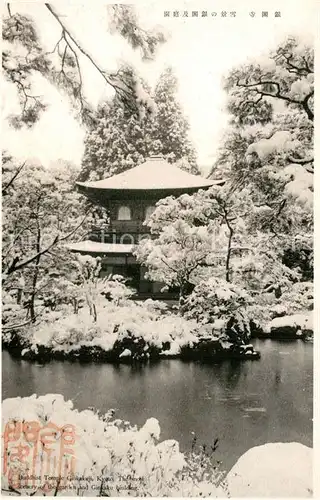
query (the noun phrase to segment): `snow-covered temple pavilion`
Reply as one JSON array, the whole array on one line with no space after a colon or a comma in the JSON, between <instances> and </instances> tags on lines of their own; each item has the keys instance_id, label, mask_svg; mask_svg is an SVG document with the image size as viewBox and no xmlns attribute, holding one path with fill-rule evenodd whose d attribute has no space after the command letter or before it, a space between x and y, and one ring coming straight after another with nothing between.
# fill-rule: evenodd
<instances>
[{"instance_id":1,"label":"snow-covered temple pavilion","mask_svg":"<svg viewBox=\"0 0 320 500\"><path fill-rule=\"evenodd\" d=\"M140 298L165 298L160 292L162 284L148 281L144 277L146 269L137 262L133 254L133 248L141 239L149 236L149 228L143 224L152 212L157 201L168 196L179 196L184 193L192 194L200 189L207 189L213 185L223 183L223 181L217 181L190 174L167 162L162 156L154 155L141 164L132 169L111 177L98 181L77 183L78 190L95 204L105 208L109 216L106 226L102 231L93 232L88 240L68 245L71 251L101 257L103 275L120 274L130 279L129 285L136 289Z\"/></svg>"}]
</instances>

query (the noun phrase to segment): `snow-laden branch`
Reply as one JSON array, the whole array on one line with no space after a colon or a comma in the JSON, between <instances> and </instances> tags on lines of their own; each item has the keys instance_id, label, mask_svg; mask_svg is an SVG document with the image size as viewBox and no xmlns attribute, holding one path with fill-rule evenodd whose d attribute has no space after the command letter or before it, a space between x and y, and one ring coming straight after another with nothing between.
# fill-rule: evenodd
<instances>
[{"instance_id":1,"label":"snow-laden branch","mask_svg":"<svg viewBox=\"0 0 320 500\"><path fill-rule=\"evenodd\" d=\"M289 96L285 95L281 89L279 82L272 80L259 80L252 83L242 82L238 79L236 82L236 86L240 88L246 88L251 89L262 97L271 97L280 99L293 104L301 105L310 120L313 121L314 117L314 113L310 108L308 104L310 99L314 94L313 89L302 101ZM275 92L267 91L258 87L262 87L265 85L269 85L275 87ZM254 103L256 105L259 100Z\"/></svg>"},{"instance_id":2,"label":"snow-laden branch","mask_svg":"<svg viewBox=\"0 0 320 500\"><path fill-rule=\"evenodd\" d=\"M20 262L19 261L19 257L14 258L11 263L8 267L4 272L4 276L7 276L27 266L33 262L38 260L41 256L47 254L53 247L59 243L64 241L71 237L82 225L85 221L91 209L89 209L79 224L71 231L66 235L62 236L56 235L52 242L43 249L37 252L30 257Z\"/></svg>"},{"instance_id":3,"label":"snow-laden branch","mask_svg":"<svg viewBox=\"0 0 320 500\"><path fill-rule=\"evenodd\" d=\"M84 49L82 45L79 41L62 20L61 17L53 7L52 4L44 3L47 9L62 28L62 37L58 43L59 44L62 38L66 44L66 47L70 49L75 59L79 78L79 95L82 107L83 107L82 84L82 79L80 66L78 56L74 48L75 46L83 56L84 55L101 76L107 84L113 88L115 92L129 100L135 97L135 93L134 88L118 84L113 79L113 75L108 73L102 68L88 51Z\"/></svg>"}]
</instances>

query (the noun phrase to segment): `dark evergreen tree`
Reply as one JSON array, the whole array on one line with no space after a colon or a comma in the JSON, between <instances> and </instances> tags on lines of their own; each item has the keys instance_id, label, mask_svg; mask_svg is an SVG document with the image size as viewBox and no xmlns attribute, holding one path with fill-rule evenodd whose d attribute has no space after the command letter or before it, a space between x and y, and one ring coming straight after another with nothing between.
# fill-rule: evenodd
<instances>
[{"instance_id":1,"label":"dark evergreen tree","mask_svg":"<svg viewBox=\"0 0 320 500\"><path fill-rule=\"evenodd\" d=\"M199 174L196 151L189 138L189 123L183 112L182 107L177 98L178 84L177 78L174 74L173 70L169 67L161 75L155 90L154 99L157 106L157 112L156 119L154 123L155 127L154 132L154 139L159 141L161 148L160 152L171 162L177 162L181 168L195 174Z\"/></svg>"},{"instance_id":2,"label":"dark evergreen tree","mask_svg":"<svg viewBox=\"0 0 320 500\"><path fill-rule=\"evenodd\" d=\"M110 102L105 103L98 108L97 114L94 125L88 131L85 140L85 150L82 163L82 169L79 178L81 181L101 179L120 173L133 167L140 163L152 153L152 139L151 135L152 121L152 116L151 111L140 115L128 113L125 107L122 106L116 95ZM140 91L143 90L145 84L141 84Z\"/></svg>"},{"instance_id":3,"label":"dark evergreen tree","mask_svg":"<svg viewBox=\"0 0 320 500\"><path fill-rule=\"evenodd\" d=\"M117 96L99 107L94 125L89 129L85 141L85 151L82 164L82 170L79 178L81 181L105 178L117 174L134 167L143 161L152 154L162 154L171 163L176 163L181 168L195 174L199 174L196 159L196 152L188 137L189 125L176 98L178 83L171 69L167 69L161 76L154 92L153 101L148 101L148 106L143 108L139 115L133 114L121 105ZM148 85L142 79L135 78L136 93L144 102L150 93Z\"/></svg>"}]
</instances>

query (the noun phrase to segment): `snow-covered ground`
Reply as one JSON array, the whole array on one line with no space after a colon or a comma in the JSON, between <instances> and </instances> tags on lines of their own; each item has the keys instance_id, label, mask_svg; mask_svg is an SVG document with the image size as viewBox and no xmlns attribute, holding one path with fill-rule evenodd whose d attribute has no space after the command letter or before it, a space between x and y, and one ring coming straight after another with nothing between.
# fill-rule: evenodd
<instances>
[{"instance_id":1,"label":"snow-covered ground","mask_svg":"<svg viewBox=\"0 0 320 500\"><path fill-rule=\"evenodd\" d=\"M239 347L245 347L243 341L239 339L239 344L230 339L225 331L226 320L216 319L213 323L207 324L200 323L197 319L183 317L167 309L166 303L150 300L142 302L125 301L120 305L103 300L96 309L96 320L94 321L86 308L81 308L77 314L66 311L50 311L43 317L43 321L37 325L18 331L13 334L9 332L4 338L4 345L10 350L12 344L16 354L19 346L21 356L27 359L83 359L102 360L116 362L120 361L156 359L163 357L187 356L190 350L194 351L201 343L201 349L205 347L203 341L208 340L206 357L233 356L247 358L255 355L252 348L244 357L244 351Z\"/></svg>"},{"instance_id":2,"label":"snow-covered ground","mask_svg":"<svg viewBox=\"0 0 320 500\"><path fill-rule=\"evenodd\" d=\"M76 351L83 347L90 349L96 347L100 348L107 352L112 350L117 342L121 342L124 338L142 339L148 346L152 346L160 351L165 343L170 343L170 354L178 354L182 345L188 345L197 341L196 332L199 328L195 320L187 320L177 315L168 313L164 314L162 308L165 304L149 300L141 304L131 301L120 307L112 303L105 301L104 306L98 309L96 322L94 322L86 309L81 309L78 314L70 314L55 318L55 313L51 313L45 322L27 331L27 347L23 351L24 356L31 350L36 353L39 347L44 347L54 351L60 351L67 352Z\"/></svg>"}]
</instances>

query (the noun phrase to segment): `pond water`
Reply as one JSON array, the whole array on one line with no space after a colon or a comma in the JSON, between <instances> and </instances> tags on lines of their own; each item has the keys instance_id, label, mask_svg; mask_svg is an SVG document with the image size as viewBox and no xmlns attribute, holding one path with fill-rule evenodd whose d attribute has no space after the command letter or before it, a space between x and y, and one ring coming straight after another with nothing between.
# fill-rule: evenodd
<instances>
[{"instance_id":1,"label":"pond water","mask_svg":"<svg viewBox=\"0 0 320 500\"><path fill-rule=\"evenodd\" d=\"M227 360L216 364L205 364L175 360L165 360L148 366L132 367L128 365L94 364L81 364L76 362L54 361L44 365L12 358L7 352L3 352L2 374L3 398L36 394L59 393L73 400L75 408L80 410L93 406L104 412L111 408L117 409L116 416L142 426L146 419L153 416L159 420L161 428L161 439L169 438L178 440L183 451L190 449L194 432L199 442L209 445L218 437L219 443L215 456L221 461L224 469L229 470L239 457L251 447L269 442L281 442L296 441L312 447L312 417L313 345L302 341L286 341L254 340L255 348L261 351L261 360L243 362Z\"/></svg>"}]
</instances>

